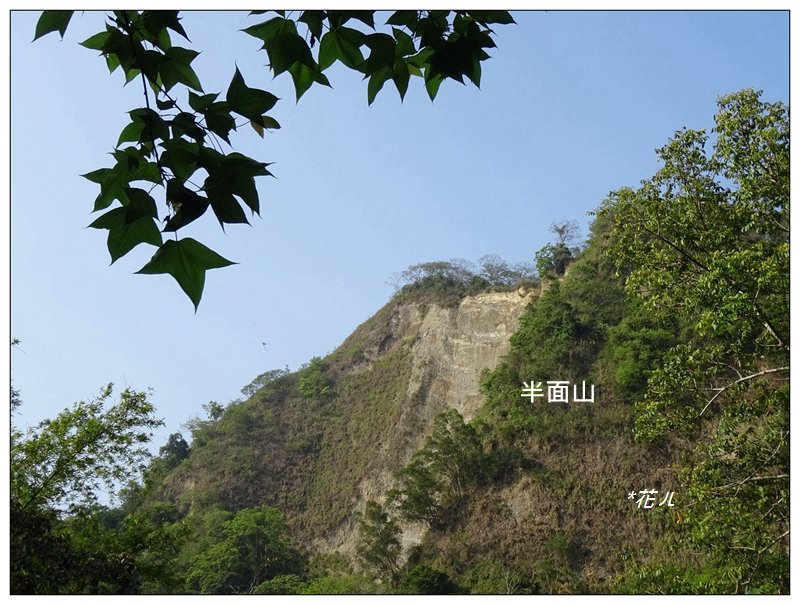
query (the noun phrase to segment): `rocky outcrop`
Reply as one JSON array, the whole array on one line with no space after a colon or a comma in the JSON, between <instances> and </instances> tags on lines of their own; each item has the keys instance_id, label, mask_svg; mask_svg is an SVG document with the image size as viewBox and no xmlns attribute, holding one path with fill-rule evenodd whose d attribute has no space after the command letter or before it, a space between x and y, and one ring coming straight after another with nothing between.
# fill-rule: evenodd
<instances>
[{"instance_id":1,"label":"rocky outcrop","mask_svg":"<svg viewBox=\"0 0 800 605\"><path fill-rule=\"evenodd\" d=\"M364 372L381 357L403 347L411 360L404 405L381 449L385 461L377 460L372 473L361 480L351 516L339 527L314 544L315 550L354 553L357 539L358 515L363 511L368 500L382 501L386 493L393 485L395 472L406 463L431 433L435 417L449 408L455 408L467 420L472 419L484 401L479 389L483 369L493 369L509 348L509 338L515 331L524 308L538 296L534 291L520 290L509 292L492 292L466 297L456 306L445 307L434 304L407 303L394 306L380 330L370 326L375 331L364 339L370 343L364 347L363 360L351 368L353 372ZM403 526L403 546L408 547L419 543L425 532L421 525Z\"/></svg>"}]
</instances>

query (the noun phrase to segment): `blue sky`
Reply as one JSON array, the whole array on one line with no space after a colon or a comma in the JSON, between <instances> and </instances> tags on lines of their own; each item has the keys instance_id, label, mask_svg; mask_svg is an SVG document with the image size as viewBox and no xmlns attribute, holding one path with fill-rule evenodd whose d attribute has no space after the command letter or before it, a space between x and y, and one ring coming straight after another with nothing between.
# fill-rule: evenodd
<instances>
[{"instance_id":1,"label":"blue sky","mask_svg":"<svg viewBox=\"0 0 800 605\"><path fill-rule=\"evenodd\" d=\"M78 175L105 166L129 111L143 102L139 85L122 86L120 74L109 75L103 60L77 44L104 27L102 13L76 14L63 42L53 34L31 44L38 12L14 12L10 18L11 334L22 342L11 354L12 378L24 401L18 424L36 423L76 401L96 396L103 384L154 389L152 398L167 426L156 438L156 447L211 400L229 403L254 376L270 368L297 368L313 356L326 354L391 298L390 275L418 262L498 254L511 262L526 261L552 237L547 228L555 220L576 219L586 234L587 214L612 190L647 179L657 168L655 153L679 127L711 128L718 96L746 87L764 90L764 99L789 101L789 20L787 12L553 12L514 12L518 25L498 27L493 58L485 63L481 90L447 81L433 104L414 80L403 104L389 83L372 106L367 106L365 83L355 74L334 68L327 72L334 88L314 87L296 104L288 73L272 80L257 40L237 31L258 21L241 13L186 13L182 22L200 55L194 65L207 91L225 91L237 65L250 86L265 88L282 98L271 113L284 127L261 138L245 128L231 140L239 151L273 164L274 179L260 179L262 215L247 226L229 226L226 236L209 215L185 231L239 265L209 272L198 313L170 276L132 275L152 256L153 248L142 246L110 267L104 231L88 229L96 186Z\"/></svg>"}]
</instances>

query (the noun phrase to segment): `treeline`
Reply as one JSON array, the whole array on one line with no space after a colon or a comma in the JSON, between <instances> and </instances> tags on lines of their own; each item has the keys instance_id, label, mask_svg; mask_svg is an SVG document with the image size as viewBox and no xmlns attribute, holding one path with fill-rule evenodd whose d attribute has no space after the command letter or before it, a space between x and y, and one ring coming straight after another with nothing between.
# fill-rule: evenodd
<instances>
[{"instance_id":1,"label":"treeline","mask_svg":"<svg viewBox=\"0 0 800 605\"><path fill-rule=\"evenodd\" d=\"M533 264L524 262L511 264L496 255L486 255L479 260L477 265L463 259L455 259L448 261L435 261L416 264L393 276L390 281L396 292L398 297L447 304L457 303L464 296L482 292L515 289L524 286L530 286L538 284L538 275Z\"/></svg>"},{"instance_id":2,"label":"treeline","mask_svg":"<svg viewBox=\"0 0 800 605\"><path fill-rule=\"evenodd\" d=\"M389 281L399 298L412 298L416 301L455 304L464 296L490 291L506 291L523 287L539 286L541 280L558 278L564 275L568 267L581 253L582 247L578 245L579 229L576 220L563 220L550 225L549 230L555 236L555 240L546 244L533 254L533 262L521 262L512 264L495 254L486 255L480 258L476 264L464 259L426 262L413 265L398 274L394 274Z\"/></svg>"}]
</instances>

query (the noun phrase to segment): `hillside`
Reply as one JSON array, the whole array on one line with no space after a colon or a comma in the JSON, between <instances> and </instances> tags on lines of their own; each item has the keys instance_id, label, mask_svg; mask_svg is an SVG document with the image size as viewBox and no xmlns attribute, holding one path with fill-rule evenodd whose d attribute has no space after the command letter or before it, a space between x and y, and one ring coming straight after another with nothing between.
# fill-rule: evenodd
<instances>
[{"instance_id":1,"label":"hillside","mask_svg":"<svg viewBox=\"0 0 800 605\"><path fill-rule=\"evenodd\" d=\"M789 588L789 371L788 112L782 104L764 104L753 90L721 98L713 157L705 156L706 133L682 130L658 153L665 166L640 188L615 191L598 207L585 247L569 248L569 222L552 226L558 240L535 253L540 280L488 257L481 276L459 261L424 263L406 270L399 293L328 356L311 359L299 372L267 371L242 390L247 400L205 406L208 417L190 422L191 443L174 434L146 469L142 482L131 482L118 509L93 508L65 519L69 548L42 510L26 509L44 489L15 470L16 491L13 548L23 552L33 540L46 555L31 560L45 570L57 563L67 578L76 552L99 569L81 591L280 594L375 593L571 594L578 593L787 593ZM31 438L15 451L18 461L39 451ZM15 572L22 582L31 577L29 564ZM134 409L147 410L143 393Z\"/></svg>"},{"instance_id":2,"label":"hillside","mask_svg":"<svg viewBox=\"0 0 800 605\"><path fill-rule=\"evenodd\" d=\"M153 476L148 500L173 509L179 518L203 519L213 510L235 511L267 505L281 510L295 545L307 554L340 553L353 567L362 568L360 522L370 501L391 509L391 490L401 485L398 475L431 438L437 418L451 409L480 430L486 456L470 461L467 474L477 479L452 503L443 496L440 520L397 514L398 566L410 556L460 579L474 569L491 577L474 580L485 583L500 572L535 580L537 588L549 592L603 590L623 569L623 555L648 547L673 520L667 510L638 511L625 496L632 490L652 488L675 490L676 480L668 447L634 444L632 409L617 393L598 327L619 325L627 313L622 284L600 268L592 246L564 277L537 287L443 298L425 289L397 297L362 325L325 359L315 358L300 372L281 375L242 402L233 404L217 417L195 424L189 455L156 481ZM519 396L524 381L582 380L596 388L594 403L532 403ZM569 352L554 342L547 328L572 330ZM566 327L557 307L569 308L573 325ZM509 380L514 373L511 397L496 385ZM539 337L552 342L530 342Z\"/></svg>"},{"instance_id":3,"label":"hillside","mask_svg":"<svg viewBox=\"0 0 800 605\"><path fill-rule=\"evenodd\" d=\"M490 292L467 297L454 306L393 301L362 325L330 356L313 362L301 372L282 377L245 402L231 406L215 424L206 426L195 438L190 457L166 478L160 492L184 514L212 502L230 510L265 504L281 508L295 538L313 550L355 550L357 519L368 499L379 499L393 485L395 472L405 465L431 432L435 416L451 407L472 418L484 400L478 389L482 370L493 368L505 352L525 306L534 298L533 292Z\"/></svg>"}]
</instances>

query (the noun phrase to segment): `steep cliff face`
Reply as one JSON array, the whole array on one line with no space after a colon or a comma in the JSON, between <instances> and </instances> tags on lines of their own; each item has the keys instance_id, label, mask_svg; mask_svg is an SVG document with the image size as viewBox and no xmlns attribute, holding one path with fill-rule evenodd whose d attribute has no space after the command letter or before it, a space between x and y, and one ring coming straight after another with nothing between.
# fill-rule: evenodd
<instances>
[{"instance_id":1,"label":"steep cliff face","mask_svg":"<svg viewBox=\"0 0 800 605\"><path fill-rule=\"evenodd\" d=\"M509 339L526 307L539 293L524 290L476 294L449 306L428 302L393 300L363 324L335 351L316 364L267 385L249 400L229 406L222 418L212 422L195 436L189 458L165 478L156 498L174 503L183 514L200 513L216 505L230 511L265 504L278 507L285 516L295 538L311 551L354 553L360 515L369 499L381 502L394 483L395 472L406 465L432 431L435 416L452 407L469 420L483 402L479 387L482 370L493 368L509 348ZM421 527L404 526L403 542L416 545L423 535Z\"/></svg>"},{"instance_id":2,"label":"steep cliff face","mask_svg":"<svg viewBox=\"0 0 800 605\"><path fill-rule=\"evenodd\" d=\"M514 292L480 294L465 298L457 308L429 307L419 323L416 339L411 347L413 357L412 372L409 384L409 396L427 384L426 403L437 413L448 407L455 408L469 421L483 402L479 389L479 375L484 368L492 369L508 349L509 338L516 329L519 318L526 304L532 300L533 295Z\"/></svg>"},{"instance_id":3,"label":"steep cliff face","mask_svg":"<svg viewBox=\"0 0 800 605\"><path fill-rule=\"evenodd\" d=\"M369 334L356 333L355 338L365 338L373 344L365 349L364 360L348 371L357 373L365 371L384 356L402 351L409 360L404 397L397 416L393 419L388 418L385 439L375 451L370 473L362 478L358 485L358 495L346 520L323 538L314 540L314 549L324 551L335 550L349 554L355 551L358 514L363 512L367 500L383 501L385 493L393 486L395 472L405 464L431 433L435 416L449 408L455 408L467 420L471 419L484 401L479 389L480 377L484 369L493 369L509 347L509 340L525 307L537 297L532 291L521 291L484 293L464 298L457 306L445 307L433 304L401 304L394 307L388 320L379 328L370 324L363 326ZM402 541L406 547L419 543L424 533L424 527L417 525L404 525Z\"/></svg>"}]
</instances>

